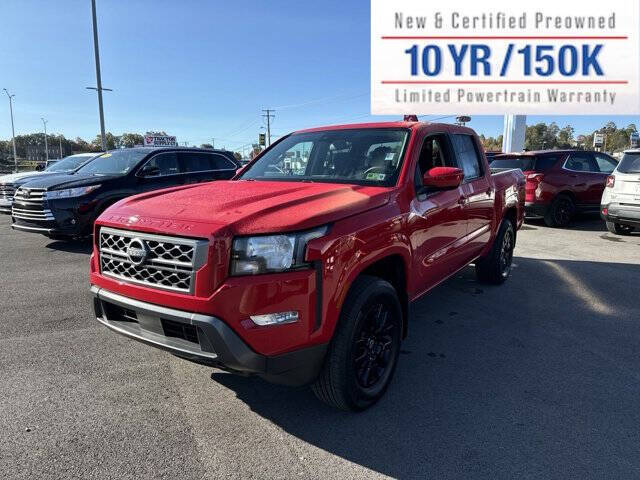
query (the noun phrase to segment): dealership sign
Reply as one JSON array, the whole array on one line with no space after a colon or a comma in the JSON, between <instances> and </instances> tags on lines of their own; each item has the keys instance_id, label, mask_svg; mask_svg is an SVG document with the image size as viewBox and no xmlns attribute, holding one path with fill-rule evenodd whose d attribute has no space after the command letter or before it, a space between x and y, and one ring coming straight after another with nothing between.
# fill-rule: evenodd
<instances>
[{"instance_id":1,"label":"dealership sign","mask_svg":"<svg viewBox=\"0 0 640 480\"><path fill-rule=\"evenodd\" d=\"M426 2L422 0L371 0L371 108L373 114L550 114L640 114L640 1L610 0L606 2L560 2L556 0L541 0L525 3L502 0L489 0L482 2Z\"/></svg>"},{"instance_id":2,"label":"dealership sign","mask_svg":"<svg viewBox=\"0 0 640 480\"><path fill-rule=\"evenodd\" d=\"M144 146L158 147L163 146L177 146L176 136L156 135L144 135Z\"/></svg>"}]
</instances>

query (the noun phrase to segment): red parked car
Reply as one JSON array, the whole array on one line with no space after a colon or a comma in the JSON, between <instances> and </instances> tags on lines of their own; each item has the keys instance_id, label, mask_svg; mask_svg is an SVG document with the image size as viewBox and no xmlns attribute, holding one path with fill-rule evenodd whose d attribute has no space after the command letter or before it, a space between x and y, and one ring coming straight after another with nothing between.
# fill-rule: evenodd
<instances>
[{"instance_id":1,"label":"red parked car","mask_svg":"<svg viewBox=\"0 0 640 480\"><path fill-rule=\"evenodd\" d=\"M319 128L294 133L279 140L242 170L234 180L182 187L134 196L113 205L96 221L90 279L96 318L111 330L193 361L237 373L258 375L270 381L293 385L311 384L318 398L340 409L363 410L383 396L398 362L401 340L407 335L411 303L472 262L480 280L497 284L504 282L510 274L517 231L523 220L525 179L518 169L492 174L475 132L462 126L401 122Z\"/></svg>"},{"instance_id":2,"label":"red parked car","mask_svg":"<svg viewBox=\"0 0 640 480\"><path fill-rule=\"evenodd\" d=\"M515 154L506 154L495 157L491 163L491 168L520 168L526 176L526 197L525 212L527 218L542 218L549 227L567 227L576 213L598 213L607 178L619 163L612 157L601 152L566 150L554 150L552 151L538 151Z\"/></svg>"}]
</instances>

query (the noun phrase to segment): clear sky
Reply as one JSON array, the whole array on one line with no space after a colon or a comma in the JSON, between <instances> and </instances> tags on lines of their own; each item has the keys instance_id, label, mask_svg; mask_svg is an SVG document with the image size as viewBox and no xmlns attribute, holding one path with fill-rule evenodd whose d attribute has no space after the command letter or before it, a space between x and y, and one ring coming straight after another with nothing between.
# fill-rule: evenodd
<instances>
[{"instance_id":1,"label":"clear sky","mask_svg":"<svg viewBox=\"0 0 640 480\"><path fill-rule=\"evenodd\" d=\"M115 91L104 93L106 129L116 134L162 129L195 146L216 139L216 145L234 149L255 141L262 125L261 108L277 109L272 131L276 135L315 125L369 121L369 101L370 15L369 0L335 0L309 1L251 0L97 0L103 85ZM90 0L3 0L1 9L0 66L0 85L16 95L14 110L17 134L42 131L41 116L47 118L49 132L92 139L99 131L96 94L84 88L95 84ZM561 126L572 124L578 133L590 133L611 119L620 125L640 122L640 117L575 117L529 117L528 122L555 121ZM475 117L471 124L478 132L492 137L502 133L502 117ZM9 138L11 132L7 98L0 97L0 138Z\"/></svg>"}]
</instances>

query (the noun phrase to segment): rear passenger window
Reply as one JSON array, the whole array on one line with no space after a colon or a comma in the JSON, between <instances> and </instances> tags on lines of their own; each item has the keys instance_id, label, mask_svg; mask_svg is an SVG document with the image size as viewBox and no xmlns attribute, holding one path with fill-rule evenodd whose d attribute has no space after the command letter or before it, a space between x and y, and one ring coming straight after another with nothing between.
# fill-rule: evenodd
<instances>
[{"instance_id":1,"label":"rear passenger window","mask_svg":"<svg viewBox=\"0 0 640 480\"><path fill-rule=\"evenodd\" d=\"M236 168L235 164L228 159L221 155L208 153L192 152L180 153L184 166L185 173L217 170L235 170Z\"/></svg>"},{"instance_id":2,"label":"rear passenger window","mask_svg":"<svg viewBox=\"0 0 640 480\"><path fill-rule=\"evenodd\" d=\"M589 154L585 153L572 153L565 163L565 168L572 171L581 172L598 172L597 166Z\"/></svg>"},{"instance_id":3,"label":"rear passenger window","mask_svg":"<svg viewBox=\"0 0 640 480\"><path fill-rule=\"evenodd\" d=\"M459 167L464 171L465 176L465 180L468 180L480 177L482 174L482 169L479 157L473 138L469 135L460 134L456 134L451 136Z\"/></svg>"}]
</instances>

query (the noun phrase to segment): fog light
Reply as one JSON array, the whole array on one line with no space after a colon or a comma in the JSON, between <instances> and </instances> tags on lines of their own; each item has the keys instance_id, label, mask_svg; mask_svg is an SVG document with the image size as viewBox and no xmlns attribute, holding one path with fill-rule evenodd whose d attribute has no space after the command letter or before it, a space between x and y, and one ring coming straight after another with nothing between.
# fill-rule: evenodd
<instances>
[{"instance_id":1,"label":"fog light","mask_svg":"<svg viewBox=\"0 0 640 480\"><path fill-rule=\"evenodd\" d=\"M271 314L250 316L250 319L256 324L260 326L277 325L284 324L293 323L298 321L299 315L297 311L291 311L289 312L283 312Z\"/></svg>"}]
</instances>

